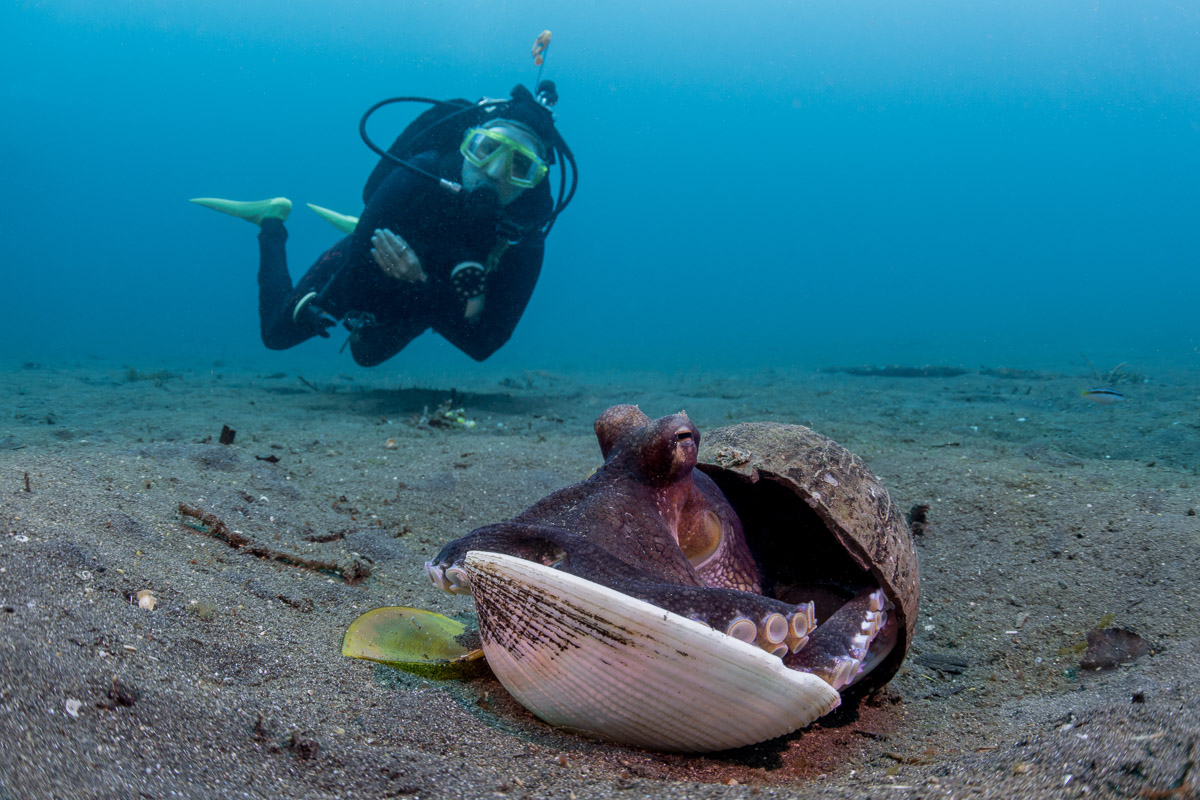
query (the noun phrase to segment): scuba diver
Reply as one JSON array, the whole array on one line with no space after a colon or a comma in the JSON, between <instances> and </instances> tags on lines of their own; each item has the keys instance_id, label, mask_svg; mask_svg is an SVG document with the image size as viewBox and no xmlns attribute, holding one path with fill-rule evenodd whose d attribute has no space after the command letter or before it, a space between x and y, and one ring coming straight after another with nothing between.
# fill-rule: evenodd
<instances>
[{"instance_id":1,"label":"scuba diver","mask_svg":"<svg viewBox=\"0 0 1200 800\"><path fill-rule=\"evenodd\" d=\"M315 336L329 337L329 328L341 321L350 333L347 343L357 364L373 367L392 357L423 332L431 328L478 362L489 357L510 338L531 297L542 266L545 237L574 194L577 179L574 158L554 126L551 108L558 99L553 82L543 81L535 94L518 84L508 99L450 100L404 97L384 100L367 111L359 124L363 140L382 157L363 188L364 211L358 218L308 204L314 211L348 235L324 253L293 287L286 260L286 220L293 204L285 197L254 201L196 198L191 201L259 225L259 309L262 341L270 349L287 349ZM395 102L421 102L433 104L412 122L385 153L366 134L367 119L380 107ZM561 173L557 200L553 200L546 176L557 162Z\"/></svg>"}]
</instances>

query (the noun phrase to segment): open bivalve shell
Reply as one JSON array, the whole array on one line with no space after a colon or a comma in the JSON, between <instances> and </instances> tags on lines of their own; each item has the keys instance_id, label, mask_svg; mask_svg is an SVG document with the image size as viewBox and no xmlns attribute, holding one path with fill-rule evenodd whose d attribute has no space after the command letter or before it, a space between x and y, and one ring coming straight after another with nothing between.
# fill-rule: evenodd
<instances>
[{"instance_id":1,"label":"open bivalve shell","mask_svg":"<svg viewBox=\"0 0 1200 800\"><path fill-rule=\"evenodd\" d=\"M716 751L753 744L800 729L840 705L840 695L818 676L785 668L779 658L704 625L590 581L530 561L495 553L471 550L465 560L480 625L480 633L487 662L501 683L521 704L547 723L589 736L645 748L683 752Z\"/></svg>"}]
</instances>

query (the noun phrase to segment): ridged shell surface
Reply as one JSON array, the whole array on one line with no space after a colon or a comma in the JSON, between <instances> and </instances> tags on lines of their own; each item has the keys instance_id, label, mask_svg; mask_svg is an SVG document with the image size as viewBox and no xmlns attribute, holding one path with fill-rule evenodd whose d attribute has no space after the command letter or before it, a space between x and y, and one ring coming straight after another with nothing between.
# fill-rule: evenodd
<instances>
[{"instance_id":1,"label":"ridged shell surface","mask_svg":"<svg viewBox=\"0 0 1200 800\"><path fill-rule=\"evenodd\" d=\"M819 677L785 668L778 658L699 623L589 581L533 562L497 553L472 551L465 558L488 664L505 688L530 711L551 725L632 746L683 752L707 752L749 745L800 729L838 706L841 696Z\"/></svg>"}]
</instances>

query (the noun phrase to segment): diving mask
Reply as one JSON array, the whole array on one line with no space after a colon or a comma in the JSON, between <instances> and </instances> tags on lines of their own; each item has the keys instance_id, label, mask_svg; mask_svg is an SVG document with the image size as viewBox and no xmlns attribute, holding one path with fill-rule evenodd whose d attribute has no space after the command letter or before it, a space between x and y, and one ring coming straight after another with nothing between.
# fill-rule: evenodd
<instances>
[{"instance_id":1,"label":"diving mask","mask_svg":"<svg viewBox=\"0 0 1200 800\"><path fill-rule=\"evenodd\" d=\"M533 188L544 178L548 171L548 165L534 150L518 141L493 129L475 127L468 130L460 147L460 152L467 161L477 167L483 168L498 158L507 160L505 179L512 185L523 188Z\"/></svg>"}]
</instances>

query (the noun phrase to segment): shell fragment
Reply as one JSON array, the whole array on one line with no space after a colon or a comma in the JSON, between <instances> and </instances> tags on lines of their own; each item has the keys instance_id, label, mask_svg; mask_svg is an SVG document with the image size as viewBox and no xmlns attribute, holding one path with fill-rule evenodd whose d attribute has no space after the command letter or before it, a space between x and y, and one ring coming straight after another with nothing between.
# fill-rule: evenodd
<instances>
[{"instance_id":1,"label":"shell fragment","mask_svg":"<svg viewBox=\"0 0 1200 800\"><path fill-rule=\"evenodd\" d=\"M552 725L632 746L684 752L714 751L749 745L795 731L837 707L841 696L817 676L785 668L779 658L704 625L595 583L543 565L501 554L472 550L465 559L479 619L481 637L488 664L506 689L531 712Z\"/></svg>"}]
</instances>

